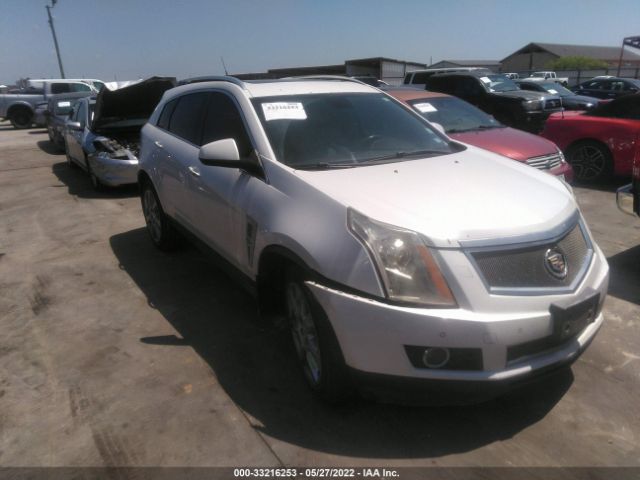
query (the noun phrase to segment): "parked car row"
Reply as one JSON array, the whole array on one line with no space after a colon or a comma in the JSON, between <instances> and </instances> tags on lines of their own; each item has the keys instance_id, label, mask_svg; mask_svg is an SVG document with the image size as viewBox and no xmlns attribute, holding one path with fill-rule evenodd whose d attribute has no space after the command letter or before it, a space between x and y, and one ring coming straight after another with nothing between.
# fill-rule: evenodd
<instances>
[{"instance_id":1,"label":"parked car row","mask_svg":"<svg viewBox=\"0 0 640 480\"><path fill-rule=\"evenodd\" d=\"M0 94L0 118L9 120L15 129L30 128L35 122L37 126L44 126L47 121L43 114L47 109L49 97L53 95L76 92L87 92L96 93L104 84L98 80L50 79L46 80L31 80L25 89L10 93Z\"/></svg>"}]
</instances>

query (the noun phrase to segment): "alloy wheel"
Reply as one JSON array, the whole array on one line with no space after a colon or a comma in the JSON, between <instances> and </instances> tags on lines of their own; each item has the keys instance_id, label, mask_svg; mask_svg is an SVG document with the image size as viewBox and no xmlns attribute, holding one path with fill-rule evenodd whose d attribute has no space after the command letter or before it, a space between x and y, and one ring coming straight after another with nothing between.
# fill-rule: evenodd
<instances>
[{"instance_id":1,"label":"alloy wheel","mask_svg":"<svg viewBox=\"0 0 640 480\"><path fill-rule=\"evenodd\" d=\"M606 167L606 162L607 160L604 153L601 149L591 145L584 145L576 149L571 159L571 164L575 171L578 178L582 180L593 180L599 178L603 173Z\"/></svg>"},{"instance_id":2,"label":"alloy wheel","mask_svg":"<svg viewBox=\"0 0 640 480\"><path fill-rule=\"evenodd\" d=\"M148 230L154 242L158 243L161 241L162 233L162 228L161 217L162 213L153 191L149 188L144 190L143 201L143 212Z\"/></svg>"},{"instance_id":3,"label":"alloy wheel","mask_svg":"<svg viewBox=\"0 0 640 480\"><path fill-rule=\"evenodd\" d=\"M307 297L298 283L290 282L287 287L286 296L287 311L291 327L292 335L296 351L299 358L302 362L305 374L309 382L314 386L320 385L322 371L322 367L318 334L312 315L311 306Z\"/></svg>"}]
</instances>

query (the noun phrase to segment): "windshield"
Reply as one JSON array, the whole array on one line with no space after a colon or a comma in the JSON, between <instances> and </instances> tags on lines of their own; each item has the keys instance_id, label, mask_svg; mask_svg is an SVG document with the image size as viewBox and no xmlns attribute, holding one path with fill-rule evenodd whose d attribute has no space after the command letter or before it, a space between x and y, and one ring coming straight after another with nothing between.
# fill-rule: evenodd
<instances>
[{"instance_id":1,"label":"windshield","mask_svg":"<svg viewBox=\"0 0 640 480\"><path fill-rule=\"evenodd\" d=\"M545 75L547 75L543 72L535 72L529 77L538 78L545 78Z\"/></svg>"},{"instance_id":2,"label":"windshield","mask_svg":"<svg viewBox=\"0 0 640 480\"><path fill-rule=\"evenodd\" d=\"M458 133L468 131L497 128L505 127L492 117L479 109L464 101L455 97L437 97L431 98L418 99L407 102L427 120L442 125L447 133Z\"/></svg>"},{"instance_id":3,"label":"windshield","mask_svg":"<svg viewBox=\"0 0 640 480\"><path fill-rule=\"evenodd\" d=\"M264 128L277 159L283 163L294 168L308 168L354 167L366 164L391 162L434 155L441 155L459 151L461 147L450 142L438 132L396 101L381 93L324 93L287 96L254 98L252 102Z\"/></svg>"},{"instance_id":4,"label":"windshield","mask_svg":"<svg viewBox=\"0 0 640 480\"><path fill-rule=\"evenodd\" d=\"M562 97L570 96L574 96L576 94L559 84L554 82L550 82L548 83L543 83L542 86L544 90L551 94L558 95Z\"/></svg>"},{"instance_id":5,"label":"windshield","mask_svg":"<svg viewBox=\"0 0 640 480\"><path fill-rule=\"evenodd\" d=\"M488 75L480 77L480 79L490 92L499 92L519 90L518 85L512 80L503 75L493 74L495 75Z\"/></svg>"}]
</instances>

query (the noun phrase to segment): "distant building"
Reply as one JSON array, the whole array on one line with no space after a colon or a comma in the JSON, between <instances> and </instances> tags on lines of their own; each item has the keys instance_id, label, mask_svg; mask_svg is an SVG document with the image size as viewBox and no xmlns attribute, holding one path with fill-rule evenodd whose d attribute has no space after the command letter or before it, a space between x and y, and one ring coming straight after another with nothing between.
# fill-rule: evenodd
<instances>
[{"instance_id":1,"label":"distant building","mask_svg":"<svg viewBox=\"0 0 640 480\"><path fill-rule=\"evenodd\" d=\"M372 76L393 85L400 85L404 78L405 73L409 71L428 68L426 64L382 57L346 60L343 64L318 66L296 67L270 69L266 72L260 73L234 74L235 77L246 80L253 79L279 78L293 76L316 75L366 76Z\"/></svg>"},{"instance_id":2,"label":"distant building","mask_svg":"<svg viewBox=\"0 0 640 480\"><path fill-rule=\"evenodd\" d=\"M573 56L581 56L603 61L612 67L617 66L620 54L620 47L572 45L543 43L533 42L523 47L505 58L501 62L501 72L515 72L547 69L550 62L562 57ZM625 48L622 66L640 66L640 55Z\"/></svg>"},{"instance_id":3,"label":"distant building","mask_svg":"<svg viewBox=\"0 0 640 480\"><path fill-rule=\"evenodd\" d=\"M500 61L496 60L442 60L426 67L430 69L437 68L445 68L468 67L479 67L486 68L495 72L500 71L501 65Z\"/></svg>"}]
</instances>

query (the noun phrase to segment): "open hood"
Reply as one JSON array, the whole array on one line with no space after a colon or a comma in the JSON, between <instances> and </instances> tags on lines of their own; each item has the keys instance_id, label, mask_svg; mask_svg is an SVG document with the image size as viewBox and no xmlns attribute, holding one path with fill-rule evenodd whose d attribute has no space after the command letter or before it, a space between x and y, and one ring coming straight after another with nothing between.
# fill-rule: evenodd
<instances>
[{"instance_id":1,"label":"open hood","mask_svg":"<svg viewBox=\"0 0 640 480\"><path fill-rule=\"evenodd\" d=\"M166 90L173 88L176 84L176 79L172 77L152 77L141 82L112 91L104 88L97 96L92 128L97 131L111 123L129 119L148 119L152 113Z\"/></svg>"}]
</instances>

